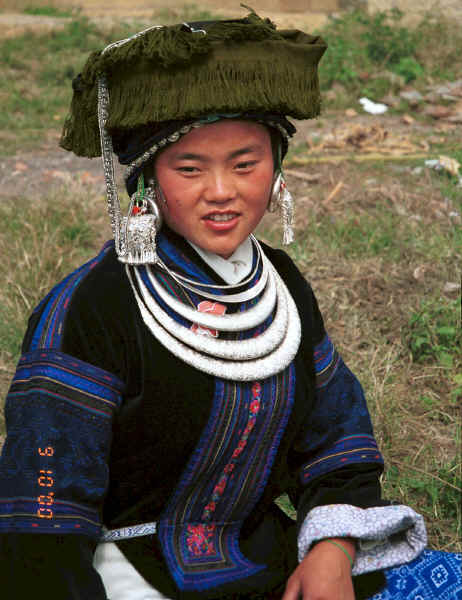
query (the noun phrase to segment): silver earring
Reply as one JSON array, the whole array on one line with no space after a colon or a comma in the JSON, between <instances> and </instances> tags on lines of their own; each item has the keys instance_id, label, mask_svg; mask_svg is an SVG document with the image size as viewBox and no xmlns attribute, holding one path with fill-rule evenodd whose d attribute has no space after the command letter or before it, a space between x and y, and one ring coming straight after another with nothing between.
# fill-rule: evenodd
<instances>
[{"instance_id":1,"label":"silver earring","mask_svg":"<svg viewBox=\"0 0 462 600\"><path fill-rule=\"evenodd\" d=\"M154 189L156 198L162 205L167 206L167 202L164 194L160 186L157 182L155 182Z\"/></svg>"},{"instance_id":2,"label":"silver earring","mask_svg":"<svg viewBox=\"0 0 462 600\"><path fill-rule=\"evenodd\" d=\"M280 209L280 199L281 183L282 175L280 171L277 171L273 179L273 183L269 203L267 208L268 212L273 213Z\"/></svg>"},{"instance_id":3,"label":"silver earring","mask_svg":"<svg viewBox=\"0 0 462 600\"><path fill-rule=\"evenodd\" d=\"M294 234L293 230L294 224L294 203L293 198L288 189L283 175L281 171L278 171L275 175L268 207L268 211L271 212L281 211L283 230L283 245L288 245L294 241Z\"/></svg>"},{"instance_id":4,"label":"silver earring","mask_svg":"<svg viewBox=\"0 0 462 600\"><path fill-rule=\"evenodd\" d=\"M120 260L125 263L134 265L147 264L154 264L159 260L156 251L156 237L162 223L162 218L161 213L156 202L156 193L154 188L150 186L142 190L142 194L140 198L140 185L137 191L131 197L128 215L122 219L121 236L124 242L125 253L119 256Z\"/></svg>"}]
</instances>

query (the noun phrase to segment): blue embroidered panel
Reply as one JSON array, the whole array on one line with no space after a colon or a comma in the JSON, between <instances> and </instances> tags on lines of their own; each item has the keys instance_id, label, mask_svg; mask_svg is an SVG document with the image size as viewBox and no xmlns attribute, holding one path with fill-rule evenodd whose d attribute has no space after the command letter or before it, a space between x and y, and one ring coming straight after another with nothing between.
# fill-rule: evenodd
<instances>
[{"instance_id":1,"label":"blue embroidered panel","mask_svg":"<svg viewBox=\"0 0 462 600\"><path fill-rule=\"evenodd\" d=\"M304 466L302 470L301 477L303 483L307 483L311 480L324 474L350 464L363 462L370 463L378 462L383 464L383 458L378 448L373 435L359 435L347 436L336 441L332 446L316 455L316 457Z\"/></svg>"},{"instance_id":2,"label":"blue embroidered panel","mask_svg":"<svg viewBox=\"0 0 462 600\"><path fill-rule=\"evenodd\" d=\"M111 374L62 353L51 350L36 350L21 357L6 401L5 412L8 435L0 460L0 531L82 533L97 539L100 534L100 507L108 482L107 458L112 432L112 415L121 403L122 382Z\"/></svg>"},{"instance_id":3,"label":"blue embroidered panel","mask_svg":"<svg viewBox=\"0 0 462 600\"><path fill-rule=\"evenodd\" d=\"M158 534L169 570L179 589L185 591L202 591L248 577L265 569L265 565L257 565L247 560L239 548L239 534L242 523L259 500L265 486L292 408L295 384L295 369L293 364L283 372L261 382L245 383L216 380L214 400L210 419L170 501L158 524Z\"/></svg>"},{"instance_id":4,"label":"blue embroidered panel","mask_svg":"<svg viewBox=\"0 0 462 600\"><path fill-rule=\"evenodd\" d=\"M393 568L384 570L387 582L386 588L369 599L372 600L462 600L462 555L458 553L448 553L439 551L425 550L419 557L409 563Z\"/></svg>"},{"instance_id":5,"label":"blue embroidered panel","mask_svg":"<svg viewBox=\"0 0 462 600\"><path fill-rule=\"evenodd\" d=\"M29 350L36 350L40 348L59 349L61 339L63 323L68 305L73 294L79 284L83 279L108 253L114 247L114 240L109 240L103 247L99 255L92 259L65 278L61 283L54 287L38 306L34 312L38 310L45 304L47 304L40 318L38 325L35 330Z\"/></svg>"},{"instance_id":6,"label":"blue embroidered panel","mask_svg":"<svg viewBox=\"0 0 462 600\"><path fill-rule=\"evenodd\" d=\"M316 378L316 396L314 408L305 427L295 444L295 449L307 455L306 461L300 472L301 483L306 484L315 478L350 464L363 462L383 464L383 459L379 451L373 435L372 425L363 391L359 382L347 367L337 352L330 338L327 334L322 341L314 347L314 358Z\"/></svg>"},{"instance_id":7,"label":"blue embroidered panel","mask_svg":"<svg viewBox=\"0 0 462 600\"><path fill-rule=\"evenodd\" d=\"M340 358L333 344L328 335L326 335L320 344L316 345L314 349L314 364L316 376L316 388L324 388L332 379L335 375L340 363Z\"/></svg>"}]
</instances>

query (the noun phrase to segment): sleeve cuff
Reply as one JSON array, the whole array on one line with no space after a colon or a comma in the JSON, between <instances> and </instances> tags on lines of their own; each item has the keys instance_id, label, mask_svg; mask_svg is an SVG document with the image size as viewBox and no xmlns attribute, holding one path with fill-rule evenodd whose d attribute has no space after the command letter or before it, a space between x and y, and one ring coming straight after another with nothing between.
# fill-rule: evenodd
<instances>
[{"instance_id":1,"label":"sleeve cuff","mask_svg":"<svg viewBox=\"0 0 462 600\"><path fill-rule=\"evenodd\" d=\"M424 550L427 540L426 530L423 517L409 507L402 505L395 505L363 509L351 505L337 504L316 507L309 512L301 527L298 538L299 561L303 559L313 543L320 540L333 537L348 537L357 539L356 557L353 565L352 574L357 575L394 566L411 561Z\"/></svg>"}]
</instances>

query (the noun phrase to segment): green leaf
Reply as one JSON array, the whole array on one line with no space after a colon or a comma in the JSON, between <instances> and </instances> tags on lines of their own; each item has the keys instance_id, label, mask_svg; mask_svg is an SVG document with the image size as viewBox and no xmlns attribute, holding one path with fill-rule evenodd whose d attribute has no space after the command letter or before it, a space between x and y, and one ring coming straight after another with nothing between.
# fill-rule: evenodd
<instances>
[{"instance_id":1,"label":"green leaf","mask_svg":"<svg viewBox=\"0 0 462 600\"><path fill-rule=\"evenodd\" d=\"M444 336L454 336L456 333L456 328L452 326L438 326L437 329L438 334Z\"/></svg>"},{"instance_id":2,"label":"green leaf","mask_svg":"<svg viewBox=\"0 0 462 600\"><path fill-rule=\"evenodd\" d=\"M445 352L440 352L442 353L438 353L438 359L441 365L445 367L452 367L453 363L453 356Z\"/></svg>"}]
</instances>

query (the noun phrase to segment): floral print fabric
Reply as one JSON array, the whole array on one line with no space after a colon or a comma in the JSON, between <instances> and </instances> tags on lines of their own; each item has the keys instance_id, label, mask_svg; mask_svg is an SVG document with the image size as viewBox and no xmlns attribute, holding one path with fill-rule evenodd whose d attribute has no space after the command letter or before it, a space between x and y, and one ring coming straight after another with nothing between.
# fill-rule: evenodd
<instances>
[{"instance_id":1,"label":"floral print fabric","mask_svg":"<svg viewBox=\"0 0 462 600\"><path fill-rule=\"evenodd\" d=\"M356 575L385 568L412 561L424 550L427 540L425 525L422 517L409 507L402 505L395 505L363 509L350 505L338 504L317 507L310 511L302 525L298 538L299 560L302 560L313 543L322 539L334 537L349 537L358 540L356 556L353 566L352 573Z\"/></svg>"}]
</instances>

